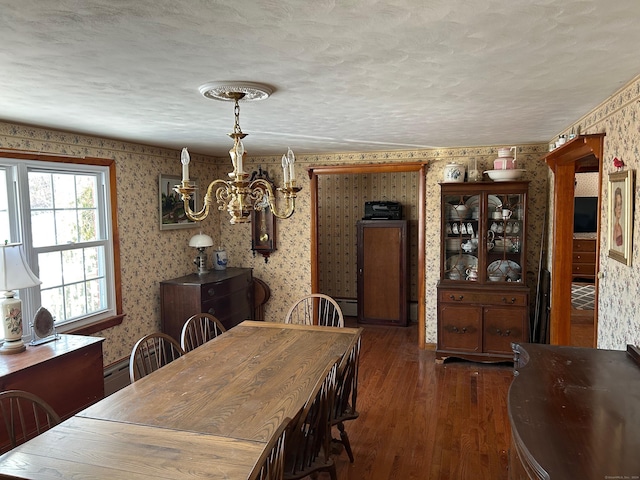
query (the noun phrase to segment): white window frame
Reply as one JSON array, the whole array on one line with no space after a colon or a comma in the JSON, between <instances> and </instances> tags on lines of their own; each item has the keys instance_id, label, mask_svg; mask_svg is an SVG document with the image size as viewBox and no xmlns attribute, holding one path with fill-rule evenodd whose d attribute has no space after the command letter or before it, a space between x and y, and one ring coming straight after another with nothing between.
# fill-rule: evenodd
<instances>
[{"instance_id":1,"label":"white window frame","mask_svg":"<svg viewBox=\"0 0 640 480\"><path fill-rule=\"evenodd\" d=\"M74 248L87 247L98 244L104 248L105 259L106 309L87 315L56 323L56 332L61 333L81 329L118 316L117 273L114 249L116 225L111 224L116 220L111 210L113 205L111 188L114 171L105 161L95 162L74 161L67 163L58 159L51 161L2 157L0 161L0 168L7 169L7 188L9 209L17 213L10 214L11 228L11 237L9 241L22 243L27 261L35 274L39 274L37 262L37 252L60 250L60 246L34 248L32 244L30 218L30 203L28 185L28 170L77 174L87 173L98 176L100 192L99 209L99 220L104 236L103 240L72 244ZM39 286L19 291L19 296L23 302L23 338L28 341L32 335L30 323L41 304Z\"/></svg>"}]
</instances>

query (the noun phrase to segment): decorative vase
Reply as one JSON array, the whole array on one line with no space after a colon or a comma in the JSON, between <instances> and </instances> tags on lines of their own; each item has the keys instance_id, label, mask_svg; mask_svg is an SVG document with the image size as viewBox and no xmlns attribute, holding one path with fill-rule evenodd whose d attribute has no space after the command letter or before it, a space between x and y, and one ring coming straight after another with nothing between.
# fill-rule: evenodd
<instances>
[{"instance_id":1,"label":"decorative vase","mask_svg":"<svg viewBox=\"0 0 640 480\"><path fill-rule=\"evenodd\" d=\"M455 163L448 163L444 168L444 182L464 182L465 178L465 173L466 169L464 165L459 164Z\"/></svg>"},{"instance_id":2,"label":"decorative vase","mask_svg":"<svg viewBox=\"0 0 640 480\"><path fill-rule=\"evenodd\" d=\"M225 270L227 267L227 262L228 262L226 250L220 248L216 250L214 260L214 264L213 266L215 270Z\"/></svg>"}]
</instances>

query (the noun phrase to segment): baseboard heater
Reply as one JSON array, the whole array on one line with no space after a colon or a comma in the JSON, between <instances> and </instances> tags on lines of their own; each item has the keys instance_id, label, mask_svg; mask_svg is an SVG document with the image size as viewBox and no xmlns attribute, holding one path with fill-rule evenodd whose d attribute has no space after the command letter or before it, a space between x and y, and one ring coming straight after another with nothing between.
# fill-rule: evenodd
<instances>
[{"instance_id":1,"label":"baseboard heater","mask_svg":"<svg viewBox=\"0 0 640 480\"><path fill-rule=\"evenodd\" d=\"M104 379L105 397L121 389L130 384L129 369L129 356L108 366L104 371Z\"/></svg>"},{"instance_id":2,"label":"baseboard heater","mask_svg":"<svg viewBox=\"0 0 640 480\"><path fill-rule=\"evenodd\" d=\"M340 307L344 316L355 317L358 315L357 306L357 300L355 299L335 298L336 301Z\"/></svg>"},{"instance_id":3,"label":"baseboard heater","mask_svg":"<svg viewBox=\"0 0 640 480\"><path fill-rule=\"evenodd\" d=\"M336 298L336 301L340 307L344 315L342 316L357 317L358 313L358 303L356 299ZM417 322L417 302L410 302L409 305L408 315L411 322Z\"/></svg>"}]
</instances>

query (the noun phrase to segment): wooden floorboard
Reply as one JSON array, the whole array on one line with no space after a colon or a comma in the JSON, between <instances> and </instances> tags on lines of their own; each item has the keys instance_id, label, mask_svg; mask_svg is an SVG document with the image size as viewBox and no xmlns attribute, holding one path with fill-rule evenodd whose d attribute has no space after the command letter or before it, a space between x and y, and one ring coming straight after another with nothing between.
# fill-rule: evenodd
<instances>
[{"instance_id":1,"label":"wooden floorboard","mask_svg":"<svg viewBox=\"0 0 640 480\"><path fill-rule=\"evenodd\" d=\"M338 478L345 480L472 480L506 480L508 476L508 450L510 446L510 433L507 412L507 392L513 376L513 369L511 364L486 365L468 362L450 360L441 365L435 365L435 351L418 350L417 324L406 328L396 327L364 326L360 364L358 404L359 418L345 424L350 438L356 462L351 465L345 452L336 457ZM323 473L320 478L330 478Z\"/></svg>"}]
</instances>

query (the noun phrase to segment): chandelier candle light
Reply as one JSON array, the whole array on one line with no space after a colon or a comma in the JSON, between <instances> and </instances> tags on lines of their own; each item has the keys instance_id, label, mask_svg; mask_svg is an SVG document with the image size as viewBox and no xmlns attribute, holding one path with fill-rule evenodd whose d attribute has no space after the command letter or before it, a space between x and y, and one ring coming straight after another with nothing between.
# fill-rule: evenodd
<instances>
[{"instance_id":1,"label":"chandelier candle light","mask_svg":"<svg viewBox=\"0 0 640 480\"><path fill-rule=\"evenodd\" d=\"M286 203L286 209L282 212L276 208L276 195L270 183L262 179L249 180L250 175L244 171L243 164L245 150L242 140L248 135L242 132L239 123L239 101L261 100L267 98L273 91L264 85L254 83L230 84L211 83L200 86L200 92L207 98L234 102L235 123L233 133L227 134L235 141L229 153L234 170L228 174L231 180L218 179L211 182L207 188L202 209L195 213L191 208L189 202L195 190L189 178L189 168L190 158L187 148L183 148L181 155L182 171L182 181L180 185L176 185L174 189L182 198L186 215L191 221L203 221L207 216L215 198L219 210L227 210L231 217L230 224L249 223L251 211L263 209L265 197L273 214L279 218L288 218L294 213L296 194L302 189L296 186L295 173L295 156L290 147L282 159L284 186L275 189L281 193Z\"/></svg>"}]
</instances>

